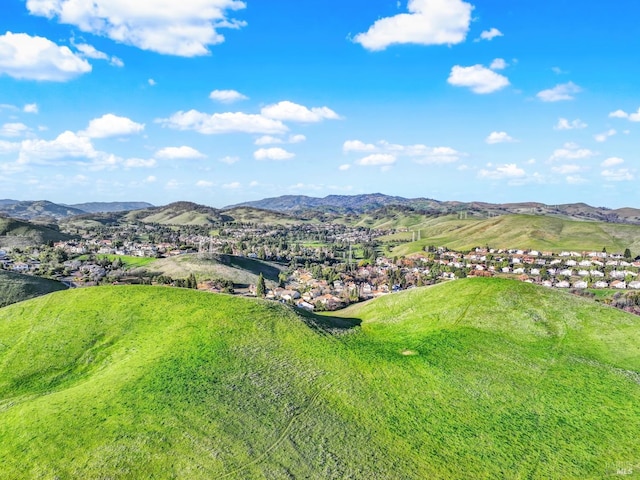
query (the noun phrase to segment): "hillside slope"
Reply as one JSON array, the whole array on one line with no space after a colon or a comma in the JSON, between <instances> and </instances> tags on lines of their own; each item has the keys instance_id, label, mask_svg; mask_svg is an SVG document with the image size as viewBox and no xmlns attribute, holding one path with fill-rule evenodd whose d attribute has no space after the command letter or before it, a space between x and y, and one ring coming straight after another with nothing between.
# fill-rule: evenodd
<instances>
[{"instance_id":1,"label":"hillside slope","mask_svg":"<svg viewBox=\"0 0 640 480\"><path fill-rule=\"evenodd\" d=\"M516 282L476 278L390 296L342 311L342 324L330 317L301 317L279 304L180 289L153 287L104 287L63 292L0 309L0 463L7 478L353 478L360 479L435 478L601 478L615 474L616 465L631 465L640 455L637 433L640 429L640 323L636 317L578 298Z\"/></svg>"},{"instance_id":2,"label":"hillside slope","mask_svg":"<svg viewBox=\"0 0 640 480\"><path fill-rule=\"evenodd\" d=\"M11 218L6 218L0 217L0 247L20 247L44 244L71 239L71 236L49 227Z\"/></svg>"},{"instance_id":3,"label":"hillside slope","mask_svg":"<svg viewBox=\"0 0 640 480\"><path fill-rule=\"evenodd\" d=\"M608 252L622 252L628 247L634 255L640 254L640 226L597 222L577 221L555 217L526 215L506 215L482 220L460 220L453 216L434 218L415 226L412 230L420 230L422 240L399 246L392 251L394 255L406 255L422 251L427 245L444 246L456 249L465 249L488 245L493 248L510 248L533 249L544 251L575 250L579 251L588 250L601 251L604 246ZM402 236L410 239L411 232Z\"/></svg>"},{"instance_id":4,"label":"hillside slope","mask_svg":"<svg viewBox=\"0 0 640 480\"><path fill-rule=\"evenodd\" d=\"M62 283L47 279L0 270L0 308L8 305L26 300L53 292L67 289Z\"/></svg>"}]
</instances>

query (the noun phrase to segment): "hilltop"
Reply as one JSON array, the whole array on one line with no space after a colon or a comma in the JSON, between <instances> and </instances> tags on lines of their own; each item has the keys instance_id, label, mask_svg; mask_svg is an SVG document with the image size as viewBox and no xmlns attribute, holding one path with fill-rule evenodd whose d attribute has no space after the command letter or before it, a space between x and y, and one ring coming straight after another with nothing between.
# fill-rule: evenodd
<instances>
[{"instance_id":1,"label":"hilltop","mask_svg":"<svg viewBox=\"0 0 640 480\"><path fill-rule=\"evenodd\" d=\"M637 317L572 296L521 283L475 278L389 296L344 310L340 318L302 315L276 303L163 287L104 287L61 292L0 309L0 460L7 477L218 478L601 478L615 474L615 466L640 457L637 433L640 429L640 323Z\"/></svg>"},{"instance_id":2,"label":"hilltop","mask_svg":"<svg viewBox=\"0 0 640 480\"><path fill-rule=\"evenodd\" d=\"M133 211L127 214L124 219L140 221L146 223L155 223L169 225L210 225L228 220L228 218L219 210L210 207L189 202L177 202L164 206Z\"/></svg>"}]
</instances>

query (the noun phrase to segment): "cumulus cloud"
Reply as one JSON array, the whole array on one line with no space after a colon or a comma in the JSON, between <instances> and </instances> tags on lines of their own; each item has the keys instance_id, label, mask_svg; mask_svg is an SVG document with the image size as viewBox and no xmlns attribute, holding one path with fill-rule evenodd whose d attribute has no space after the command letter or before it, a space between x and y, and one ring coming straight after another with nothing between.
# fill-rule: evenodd
<instances>
[{"instance_id":1,"label":"cumulus cloud","mask_svg":"<svg viewBox=\"0 0 640 480\"><path fill-rule=\"evenodd\" d=\"M626 119L633 122L640 122L640 107L637 112L633 113L628 113L622 110L618 110L610 113L609 116L611 118L619 118Z\"/></svg>"},{"instance_id":2,"label":"cumulus cloud","mask_svg":"<svg viewBox=\"0 0 640 480\"><path fill-rule=\"evenodd\" d=\"M504 131L500 132L494 131L484 140L488 144L511 143L517 141Z\"/></svg>"},{"instance_id":3,"label":"cumulus cloud","mask_svg":"<svg viewBox=\"0 0 640 480\"><path fill-rule=\"evenodd\" d=\"M573 143L567 143L561 148L555 150L550 158L551 161L562 160L575 160L584 159L592 157L596 155L596 153L590 150L585 148L581 148L577 145Z\"/></svg>"},{"instance_id":4,"label":"cumulus cloud","mask_svg":"<svg viewBox=\"0 0 640 480\"><path fill-rule=\"evenodd\" d=\"M155 156L160 159L202 159L207 157L197 150L191 147L187 146L182 146L180 147L167 147L162 149L157 152Z\"/></svg>"},{"instance_id":5,"label":"cumulus cloud","mask_svg":"<svg viewBox=\"0 0 640 480\"><path fill-rule=\"evenodd\" d=\"M137 123L126 117L122 117L111 114L106 114L101 117L91 120L87 129L79 133L90 138L105 138L117 136L123 136L138 133L144 130L145 126L144 124Z\"/></svg>"},{"instance_id":6,"label":"cumulus cloud","mask_svg":"<svg viewBox=\"0 0 640 480\"><path fill-rule=\"evenodd\" d=\"M0 155L2 155L16 152L20 150L21 144L17 142L11 142L0 140Z\"/></svg>"},{"instance_id":7,"label":"cumulus cloud","mask_svg":"<svg viewBox=\"0 0 640 480\"><path fill-rule=\"evenodd\" d=\"M223 103L231 103L242 100L247 100L248 97L235 90L214 90L209 94L209 99Z\"/></svg>"},{"instance_id":8,"label":"cumulus cloud","mask_svg":"<svg viewBox=\"0 0 640 480\"><path fill-rule=\"evenodd\" d=\"M297 135L291 135L289 138L289 143L293 144L302 143L306 141L307 139L305 135L299 134L295 134Z\"/></svg>"},{"instance_id":9,"label":"cumulus cloud","mask_svg":"<svg viewBox=\"0 0 640 480\"><path fill-rule=\"evenodd\" d=\"M356 164L362 166L386 166L393 165L397 159L395 155L389 154L372 154L356 161Z\"/></svg>"},{"instance_id":10,"label":"cumulus cloud","mask_svg":"<svg viewBox=\"0 0 640 480\"><path fill-rule=\"evenodd\" d=\"M232 183L224 184L223 183L222 188L227 189L237 189L241 188L241 183L239 182L230 182Z\"/></svg>"},{"instance_id":11,"label":"cumulus cloud","mask_svg":"<svg viewBox=\"0 0 640 480\"><path fill-rule=\"evenodd\" d=\"M500 165L495 168L490 170L486 169L480 170L479 175L482 178L486 178L495 180L506 179L512 179L521 178L526 176L525 170L517 166L518 165L513 163L509 164Z\"/></svg>"},{"instance_id":12,"label":"cumulus cloud","mask_svg":"<svg viewBox=\"0 0 640 480\"><path fill-rule=\"evenodd\" d=\"M601 174L605 180L610 181L631 181L635 179L634 175L629 169L623 168L621 169L613 170L607 169L602 171Z\"/></svg>"},{"instance_id":13,"label":"cumulus cloud","mask_svg":"<svg viewBox=\"0 0 640 480\"><path fill-rule=\"evenodd\" d=\"M266 134L280 134L288 132L288 127L279 120L268 118L262 115L256 114L248 114L240 112L232 112L208 114L193 110L185 112L179 111L167 119L160 119L159 122L171 128L179 130L193 130L206 135L216 134L239 133Z\"/></svg>"},{"instance_id":14,"label":"cumulus cloud","mask_svg":"<svg viewBox=\"0 0 640 480\"><path fill-rule=\"evenodd\" d=\"M273 160L278 161L287 160L295 157L295 154L278 147L274 147L272 148L262 148L255 151L253 155L256 160Z\"/></svg>"},{"instance_id":15,"label":"cumulus cloud","mask_svg":"<svg viewBox=\"0 0 640 480\"><path fill-rule=\"evenodd\" d=\"M449 45L461 43L465 40L469 28L473 6L461 0L409 0L407 8L409 12L377 20L367 32L356 35L354 42L358 43L368 50L377 51L386 49L389 45L400 44L441 45Z\"/></svg>"},{"instance_id":16,"label":"cumulus cloud","mask_svg":"<svg viewBox=\"0 0 640 480\"><path fill-rule=\"evenodd\" d=\"M489 68L492 70L501 70L505 69L508 65L506 61L504 59L500 58L495 58L497 59L494 59Z\"/></svg>"},{"instance_id":17,"label":"cumulus cloud","mask_svg":"<svg viewBox=\"0 0 640 480\"><path fill-rule=\"evenodd\" d=\"M47 161L68 158L78 158L95 159L99 157L99 152L96 151L90 139L85 136L81 136L71 131L65 131L56 138L50 141L38 139L30 140L26 140L22 142L20 151L19 162L24 163L46 163Z\"/></svg>"},{"instance_id":18,"label":"cumulus cloud","mask_svg":"<svg viewBox=\"0 0 640 480\"><path fill-rule=\"evenodd\" d=\"M229 17L229 12L245 8L245 3L237 0L182 0L178 2L171 0L138 0L134 1L94 0L27 0L26 6L31 14L50 18L57 18L60 23L74 25L83 31L108 37L115 41L158 53L190 57L205 55L209 53L209 46L221 43L226 39L217 31L222 28L240 29L246 23Z\"/></svg>"},{"instance_id":19,"label":"cumulus cloud","mask_svg":"<svg viewBox=\"0 0 640 480\"><path fill-rule=\"evenodd\" d=\"M213 186L215 184L212 182L203 180L199 180L196 184L196 187L201 188L209 188Z\"/></svg>"},{"instance_id":20,"label":"cumulus cloud","mask_svg":"<svg viewBox=\"0 0 640 480\"><path fill-rule=\"evenodd\" d=\"M258 146L274 144L282 144L286 143L293 144L301 143L306 141L306 136L299 134L289 136L288 140L285 141L284 139L268 135L260 137L253 143Z\"/></svg>"},{"instance_id":21,"label":"cumulus cloud","mask_svg":"<svg viewBox=\"0 0 640 480\"><path fill-rule=\"evenodd\" d=\"M474 93L481 94L488 94L502 89L510 85L509 79L479 64L474 66L464 67L457 65L452 68L450 75L448 79L448 83L454 86L467 87L471 89Z\"/></svg>"},{"instance_id":22,"label":"cumulus cloud","mask_svg":"<svg viewBox=\"0 0 640 480\"><path fill-rule=\"evenodd\" d=\"M53 81L64 82L91 71L92 67L85 59L75 54L67 46L59 46L46 38L19 33L15 34L8 32L0 37L0 74L5 74L17 79L44 81Z\"/></svg>"},{"instance_id":23,"label":"cumulus cloud","mask_svg":"<svg viewBox=\"0 0 640 480\"><path fill-rule=\"evenodd\" d=\"M425 148L419 148L418 151L407 153L411 156L416 157L415 162L419 164L444 164L457 162L463 154L452 148L448 147L435 147L433 148L427 147ZM421 145L418 147L425 147Z\"/></svg>"},{"instance_id":24,"label":"cumulus cloud","mask_svg":"<svg viewBox=\"0 0 640 480\"><path fill-rule=\"evenodd\" d=\"M582 88L572 82L569 82L565 84L560 84L550 89L541 91L536 95L542 102L553 102L573 100L575 98L574 95L581 92Z\"/></svg>"},{"instance_id":25,"label":"cumulus cloud","mask_svg":"<svg viewBox=\"0 0 640 480\"><path fill-rule=\"evenodd\" d=\"M376 146L372 144L366 144L359 140L349 140L344 142L343 147L343 152L371 152L376 150Z\"/></svg>"},{"instance_id":26,"label":"cumulus cloud","mask_svg":"<svg viewBox=\"0 0 640 480\"><path fill-rule=\"evenodd\" d=\"M156 159L128 158L122 161L123 166L126 168L151 168L157 165Z\"/></svg>"},{"instance_id":27,"label":"cumulus cloud","mask_svg":"<svg viewBox=\"0 0 640 480\"><path fill-rule=\"evenodd\" d=\"M601 164L601 166L605 168L609 168L624 163L624 159L616 157L611 157L604 160Z\"/></svg>"},{"instance_id":28,"label":"cumulus cloud","mask_svg":"<svg viewBox=\"0 0 640 480\"><path fill-rule=\"evenodd\" d=\"M261 114L267 118L283 121L291 121L305 123L315 123L327 119L335 120L341 118L338 114L326 106L309 108L289 101L282 101L278 103L266 106L261 110Z\"/></svg>"},{"instance_id":29,"label":"cumulus cloud","mask_svg":"<svg viewBox=\"0 0 640 480\"><path fill-rule=\"evenodd\" d=\"M349 164L343 164L338 167L338 169L341 171L346 171L350 169L351 167L351 165Z\"/></svg>"},{"instance_id":30,"label":"cumulus cloud","mask_svg":"<svg viewBox=\"0 0 640 480\"><path fill-rule=\"evenodd\" d=\"M480 37L475 41L484 40L490 41L497 37L501 37L504 36L502 32L496 28L494 27L490 29L482 32L481 31Z\"/></svg>"},{"instance_id":31,"label":"cumulus cloud","mask_svg":"<svg viewBox=\"0 0 640 480\"><path fill-rule=\"evenodd\" d=\"M596 141L601 143L606 141L611 137L616 135L617 133L616 129L611 129L607 131L599 134L597 134L593 137Z\"/></svg>"},{"instance_id":32,"label":"cumulus cloud","mask_svg":"<svg viewBox=\"0 0 640 480\"><path fill-rule=\"evenodd\" d=\"M0 136L9 137L19 137L24 135L30 131L29 127L22 123L6 123L0 127Z\"/></svg>"},{"instance_id":33,"label":"cumulus cloud","mask_svg":"<svg viewBox=\"0 0 640 480\"><path fill-rule=\"evenodd\" d=\"M588 126L587 124L578 119L571 121L565 118L559 118L558 122L554 128L556 130L564 130L583 129Z\"/></svg>"},{"instance_id":34,"label":"cumulus cloud","mask_svg":"<svg viewBox=\"0 0 640 480\"><path fill-rule=\"evenodd\" d=\"M30 113L37 114L39 111L38 105L35 103L30 103L32 104L28 104L24 105L23 110L24 113Z\"/></svg>"}]
</instances>

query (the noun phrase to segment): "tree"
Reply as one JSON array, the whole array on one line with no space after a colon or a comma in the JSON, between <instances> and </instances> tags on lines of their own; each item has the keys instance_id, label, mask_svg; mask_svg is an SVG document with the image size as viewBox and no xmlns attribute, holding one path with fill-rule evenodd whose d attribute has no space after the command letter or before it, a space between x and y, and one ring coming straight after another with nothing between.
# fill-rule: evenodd
<instances>
[{"instance_id":1,"label":"tree","mask_svg":"<svg viewBox=\"0 0 640 480\"><path fill-rule=\"evenodd\" d=\"M260 273L256 287L256 295L259 297L264 297L266 293L266 287L264 278L262 273Z\"/></svg>"},{"instance_id":2,"label":"tree","mask_svg":"<svg viewBox=\"0 0 640 480\"><path fill-rule=\"evenodd\" d=\"M631 252L629 248L626 248L623 255L625 259L631 259L632 257L632 256Z\"/></svg>"}]
</instances>

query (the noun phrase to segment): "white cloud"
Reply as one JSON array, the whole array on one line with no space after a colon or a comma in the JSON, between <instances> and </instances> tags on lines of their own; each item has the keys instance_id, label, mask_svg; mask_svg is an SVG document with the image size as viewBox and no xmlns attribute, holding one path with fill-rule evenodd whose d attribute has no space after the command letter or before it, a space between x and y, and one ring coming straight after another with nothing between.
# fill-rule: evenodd
<instances>
[{"instance_id":1,"label":"white cloud","mask_svg":"<svg viewBox=\"0 0 640 480\"><path fill-rule=\"evenodd\" d=\"M147 177L146 177L144 181L146 183L155 183L157 181L157 177L152 175Z\"/></svg>"},{"instance_id":2,"label":"white cloud","mask_svg":"<svg viewBox=\"0 0 640 480\"><path fill-rule=\"evenodd\" d=\"M0 155L2 155L16 152L20 150L21 144L17 142L11 142L0 140Z\"/></svg>"},{"instance_id":3,"label":"white cloud","mask_svg":"<svg viewBox=\"0 0 640 480\"><path fill-rule=\"evenodd\" d=\"M552 69L551 69L554 73L558 75L570 73L563 70L559 67L555 66L557 67L552 67Z\"/></svg>"},{"instance_id":4,"label":"white cloud","mask_svg":"<svg viewBox=\"0 0 640 480\"><path fill-rule=\"evenodd\" d=\"M341 118L338 114L326 106L322 107L315 107L310 109L304 106L288 101L282 101L278 103L267 106L261 109L261 114L265 117L282 121L290 121L306 123L312 123L319 122L325 119L331 119L333 120Z\"/></svg>"},{"instance_id":5,"label":"white cloud","mask_svg":"<svg viewBox=\"0 0 640 480\"><path fill-rule=\"evenodd\" d=\"M185 112L181 111L174 114L168 119L160 119L159 122L171 128L179 130L193 130L203 134L217 134L240 133L265 134L280 134L288 132L288 127L280 121L257 114L248 114L239 112L216 113L211 115L193 110Z\"/></svg>"},{"instance_id":6,"label":"white cloud","mask_svg":"<svg viewBox=\"0 0 640 480\"><path fill-rule=\"evenodd\" d=\"M157 83L153 78L149 78L148 81L147 81L150 86L156 86L157 84Z\"/></svg>"},{"instance_id":7,"label":"white cloud","mask_svg":"<svg viewBox=\"0 0 640 480\"><path fill-rule=\"evenodd\" d=\"M607 181L631 181L635 178L633 174L629 169L623 168L624 169L610 170L603 170L601 174Z\"/></svg>"},{"instance_id":8,"label":"white cloud","mask_svg":"<svg viewBox=\"0 0 640 480\"><path fill-rule=\"evenodd\" d=\"M281 144L285 142L280 138L275 137L268 135L265 136L260 137L253 143L256 145L260 146L264 145L277 144Z\"/></svg>"},{"instance_id":9,"label":"white cloud","mask_svg":"<svg viewBox=\"0 0 640 480\"><path fill-rule=\"evenodd\" d=\"M579 175L570 175L565 178L565 179L568 184L576 185L581 184L587 183L586 179Z\"/></svg>"},{"instance_id":10,"label":"white cloud","mask_svg":"<svg viewBox=\"0 0 640 480\"><path fill-rule=\"evenodd\" d=\"M502 89L511 84L506 77L495 72L480 65L476 65L468 67L464 67L457 65L452 68L448 79L448 83L455 86L470 88L474 93L481 94L488 94Z\"/></svg>"},{"instance_id":11,"label":"white cloud","mask_svg":"<svg viewBox=\"0 0 640 480\"><path fill-rule=\"evenodd\" d=\"M287 160L295 157L295 154L278 147L272 148L262 148L254 152L254 158L257 160L277 160L275 161Z\"/></svg>"},{"instance_id":12,"label":"white cloud","mask_svg":"<svg viewBox=\"0 0 640 480\"><path fill-rule=\"evenodd\" d=\"M480 36L477 40L485 40L490 41L495 38L504 36L502 32L496 28L494 27L492 28L481 32Z\"/></svg>"},{"instance_id":13,"label":"white cloud","mask_svg":"<svg viewBox=\"0 0 640 480\"><path fill-rule=\"evenodd\" d=\"M436 147L432 148L421 145L409 147L408 155L415 157L420 157L415 159L415 162L419 164L444 164L457 162L463 154L450 147ZM412 147L414 150L410 151Z\"/></svg>"},{"instance_id":14,"label":"white cloud","mask_svg":"<svg viewBox=\"0 0 640 480\"><path fill-rule=\"evenodd\" d=\"M338 167L340 171L346 171L350 169L351 167L351 165L349 164L343 164Z\"/></svg>"},{"instance_id":15,"label":"white cloud","mask_svg":"<svg viewBox=\"0 0 640 480\"><path fill-rule=\"evenodd\" d=\"M572 82L567 82L569 83L557 85L553 88L541 91L536 95L542 102L554 102L571 100L575 99L574 95L581 92L582 88Z\"/></svg>"},{"instance_id":16,"label":"white cloud","mask_svg":"<svg viewBox=\"0 0 640 480\"><path fill-rule=\"evenodd\" d=\"M228 12L245 8L245 2L234 0L182 0L178 2L171 0L138 0L134 1L112 0L27 0L26 6L31 14L58 19L60 23L74 25L83 31L108 37L115 41L160 53L189 57L205 55L209 53L208 46L222 43L225 39L217 30L221 28L240 28L246 24L228 17Z\"/></svg>"},{"instance_id":17,"label":"white cloud","mask_svg":"<svg viewBox=\"0 0 640 480\"><path fill-rule=\"evenodd\" d=\"M372 144L366 144L359 140L349 140L344 142L343 147L343 152L371 152L376 150L376 146Z\"/></svg>"},{"instance_id":18,"label":"white cloud","mask_svg":"<svg viewBox=\"0 0 640 480\"><path fill-rule=\"evenodd\" d=\"M577 145L573 143L566 143L562 149L556 149L550 158L551 161L560 160L576 160L589 158L597 155L597 153L585 148L581 148Z\"/></svg>"},{"instance_id":19,"label":"white cloud","mask_svg":"<svg viewBox=\"0 0 640 480\"><path fill-rule=\"evenodd\" d=\"M242 100L247 100L248 97L235 90L214 90L209 94L209 99L223 103L231 103Z\"/></svg>"},{"instance_id":20,"label":"white cloud","mask_svg":"<svg viewBox=\"0 0 640 480\"><path fill-rule=\"evenodd\" d=\"M18 137L23 135L30 131L29 127L22 123L6 123L0 127L0 136L9 137Z\"/></svg>"},{"instance_id":21,"label":"white cloud","mask_svg":"<svg viewBox=\"0 0 640 480\"><path fill-rule=\"evenodd\" d=\"M571 121L565 118L559 118L558 122L554 128L556 130L564 130L583 129L588 126L587 124L578 119Z\"/></svg>"},{"instance_id":22,"label":"white cloud","mask_svg":"<svg viewBox=\"0 0 640 480\"><path fill-rule=\"evenodd\" d=\"M504 59L500 58L495 58L497 59L494 59L489 68L492 70L501 70L505 69L508 65L506 61Z\"/></svg>"},{"instance_id":23,"label":"white cloud","mask_svg":"<svg viewBox=\"0 0 640 480\"><path fill-rule=\"evenodd\" d=\"M240 161L240 158L236 156L226 156L218 160L221 162L230 165L234 164Z\"/></svg>"},{"instance_id":24,"label":"white cloud","mask_svg":"<svg viewBox=\"0 0 640 480\"><path fill-rule=\"evenodd\" d=\"M32 113L36 114L40 111L39 110L37 103L33 103L29 104L26 104L23 108L23 112L28 113Z\"/></svg>"},{"instance_id":25,"label":"white cloud","mask_svg":"<svg viewBox=\"0 0 640 480\"><path fill-rule=\"evenodd\" d=\"M196 187L201 188L208 188L213 187L214 183L209 181L201 180L200 180L196 183Z\"/></svg>"},{"instance_id":26,"label":"white cloud","mask_svg":"<svg viewBox=\"0 0 640 480\"><path fill-rule=\"evenodd\" d=\"M517 141L514 139L510 135L503 131L499 132L493 131L484 141L488 144L511 143Z\"/></svg>"},{"instance_id":27,"label":"white cloud","mask_svg":"<svg viewBox=\"0 0 640 480\"><path fill-rule=\"evenodd\" d=\"M117 57L109 55L103 52L98 50L91 45L87 44L76 44L72 42L74 47L79 51L84 58L87 58L101 60L105 60L109 61L111 65L118 67L123 67L124 65L123 61Z\"/></svg>"},{"instance_id":28,"label":"white cloud","mask_svg":"<svg viewBox=\"0 0 640 480\"><path fill-rule=\"evenodd\" d=\"M153 159L128 158L122 162L125 168L151 168L156 166L156 161L157 160Z\"/></svg>"},{"instance_id":29,"label":"white cloud","mask_svg":"<svg viewBox=\"0 0 640 480\"><path fill-rule=\"evenodd\" d=\"M552 172L563 175L568 175L577 173L583 170L583 168L578 165L572 164L567 164L563 165L560 165L552 168Z\"/></svg>"},{"instance_id":30,"label":"white cloud","mask_svg":"<svg viewBox=\"0 0 640 480\"><path fill-rule=\"evenodd\" d=\"M601 143L606 141L609 138L616 135L617 133L616 129L611 129L607 131L600 134L595 135L594 138L596 141Z\"/></svg>"},{"instance_id":31,"label":"white cloud","mask_svg":"<svg viewBox=\"0 0 640 480\"><path fill-rule=\"evenodd\" d=\"M376 166L393 165L397 159L395 155L389 154L373 154L356 161L356 164L362 166Z\"/></svg>"},{"instance_id":32,"label":"white cloud","mask_svg":"<svg viewBox=\"0 0 640 480\"><path fill-rule=\"evenodd\" d=\"M510 179L521 178L526 176L526 171L514 164L505 164L497 166L495 169L490 170L484 169L480 170L479 175L482 178L486 178L495 180L506 179Z\"/></svg>"},{"instance_id":33,"label":"white cloud","mask_svg":"<svg viewBox=\"0 0 640 480\"><path fill-rule=\"evenodd\" d=\"M640 122L640 107L636 113L628 113L622 110L618 110L610 113L609 116L611 118L619 118L628 119L629 121L636 122Z\"/></svg>"},{"instance_id":34,"label":"white cloud","mask_svg":"<svg viewBox=\"0 0 640 480\"><path fill-rule=\"evenodd\" d=\"M374 51L385 50L388 46L396 44L447 45L462 43L466 38L471 19L472 5L461 0L409 0L407 8L409 13L404 13L380 19L373 24L366 33L360 33L354 38L354 42L361 44L364 48Z\"/></svg>"},{"instance_id":35,"label":"white cloud","mask_svg":"<svg viewBox=\"0 0 640 480\"><path fill-rule=\"evenodd\" d=\"M223 183L222 188L227 189L237 189L241 188L241 183L237 182L230 182L232 183L224 184Z\"/></svg>"},{"instance_id":36,"label":"white cloud","mask_svg":"<svg viewBox=\"0 0 640 480\"><path fill-rule=\"evenodd\" d=\"M624 159L616 157L611 157L604 160L601 164L601 166L605 168L609 168L624 163Z\"/></svg>"},{"instance_id":37,"label":"white cloud","mask_svg":"<svg viewBox=\"0 0 640 480\"><path fill-rule=\"evenodd\" d=\"M171 179L165 184L165 188L171 190L173 190L179 188L182 184L182 183L175 179Z\"/></svg>"},{"instance_id":38,"label":"white cloud","mask_svg":"<svg viewBox=\"0 0 640 480\"><path fill-rule=\"evenodd\" d=\"M288 140L290 144L294 144L301 143L305 142L307 140L306 136L301 134L296 134L298 135L291 135Z\"/></svg>"},{"instance_id":39,"label":"white cloud","mask_svg":"<svg viewBox=\"0 0 640 480\"><path fill-rule=\"evenodd\" d=\"M47 39L42 37L32 36L22 33L15 34L8 32L0 37L0 74L5 74L17 79L64 82L91 71L92 67L86 60L75 54L66 46L59 46Z\"/></svg>"},{"instance_id":40,"label":"white cloud","mask_svg":"<svg viewBox=\"0 0 640 480\"><path fill-rule=\"evenodd\" d=\"M160 150L156 153L155 157L162 159L202 159L207 157L197 150L191 147L187 146L182 146L180 147L167 147Z\"/></svg>"},{"instance_id":41,"label":"white cloud","mask_svg":"<svg viewBox=\"0 0 640 480\"><path fill-rule=\"evenodd\" d=\"M19 162L24 163L46 163L46 161L67 158L79 158L96 159L99 155L92 144L90 139L84 136L80 136L73 132L69 131L65 131L52 141L40 140L41 139L23 141L21 145Z\"/></svg>"},{"instance_id":42,"label":"white cloud","mask_svg":"<svg viewBox=\"0 0 640 480\"><path fill-rule=\"evenodd\" d=\"M144 130L145 125L137 123L126 117L122 117L111 114L106 114L101 117L91 120L87 129L78 134L92 138L104 138L118 136L123 136L138 133Z\"/></svg>"}]
</instances>

